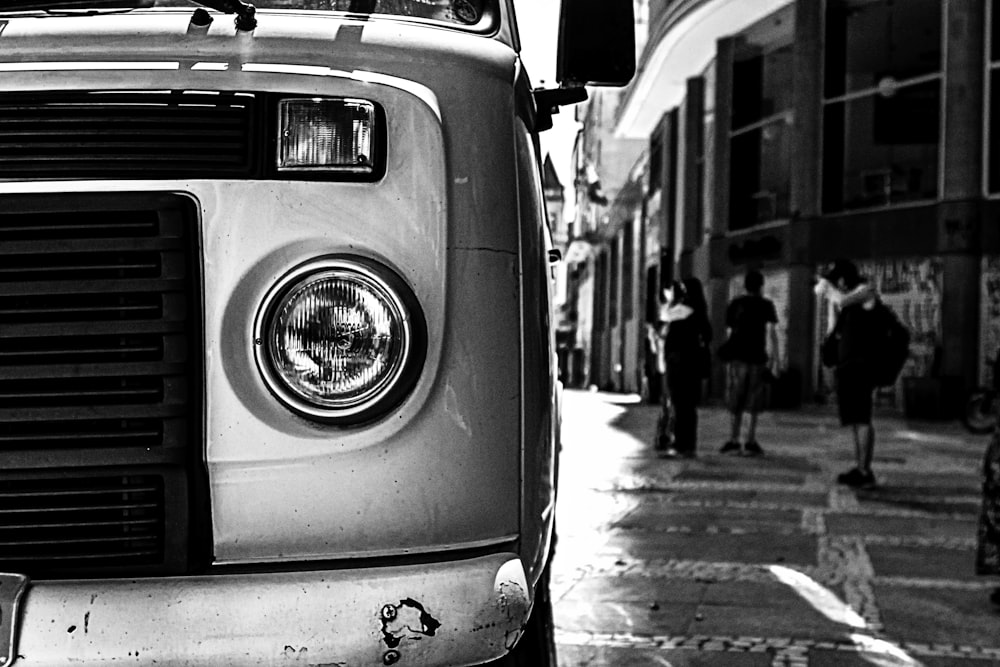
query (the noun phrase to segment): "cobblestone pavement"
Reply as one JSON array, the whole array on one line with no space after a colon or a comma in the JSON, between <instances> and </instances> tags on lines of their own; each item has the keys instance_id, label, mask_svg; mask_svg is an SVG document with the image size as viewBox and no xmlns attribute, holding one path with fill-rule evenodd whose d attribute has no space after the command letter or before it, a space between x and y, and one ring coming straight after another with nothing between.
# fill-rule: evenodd
<instances>
[{"instance_id":1,"label":"cobblestone pavement","mask_svg":"<svg viewBox=\"0 0 1000 667\"><path fill-rule=\"evenodd\" d=\"M879 483L875 489L859 492L835 485L835 476L852 465L853 441L828 409L762 414L758 435L766 456L758 458L724 456L717 451L728 435L728 415L718 408L700 409L699 456L693 460L658 459L650 445L658 409L625 395L566 391L557 527L559 538L551 583L561 666L719 665L778 666L924 665L928 667L1000 665L1000 612L988 602L989 591L1000 583L973 575L979 462L987 442L947 423L909 423L898 417L878 416L875 468Z\"/></svg>"}]
</instances>

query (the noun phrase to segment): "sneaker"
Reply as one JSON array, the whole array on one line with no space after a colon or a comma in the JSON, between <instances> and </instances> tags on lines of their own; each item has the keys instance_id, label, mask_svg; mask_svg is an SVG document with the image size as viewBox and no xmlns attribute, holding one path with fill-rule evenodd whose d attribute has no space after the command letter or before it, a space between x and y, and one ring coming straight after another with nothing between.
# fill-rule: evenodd
<instances>
[{"instance_id":1,"label":"sneaker","mask_svg":"<svg viewBox=\"0 0 1000 667\"><path fill-rule=\"evenodd\" d=\"M735 453L739 453L741 449L740 443L733 441L729 441L724 444L720 450L720 453L727 454Z\"/></svg>"},{"instance_id":2,"label":"sneaker","mask_svg":"<svg viewBox=\"0 0 1000 667\"><path fill-rule=\"evenodd\" d=\"M676 458L680 456L680 453L674 447L670 447L661 452L660 456L666 458Z\"/></svg>"},{"instance_id":3,"label":"sneaker","mask_svg":"<svg viewBox=\"0 0 1000 667\"><path fill-rule=\"evenodd\" d=\"M763 456L764 452L760 445L754 441L748 441L744 446L744 454L747 456Z\"/></svg>"},{"instance_id":4,"label":"sneaker","mask_svg":"<svg viewBox=\"0 0 1000 667\"><path fill-rule=\"evenodd\" d=\"M871 488L875 486L875 477L871 471L863 472L857 468L854 468L837 476L837 483L854 488Z\"/></svg>"}]
</instances>

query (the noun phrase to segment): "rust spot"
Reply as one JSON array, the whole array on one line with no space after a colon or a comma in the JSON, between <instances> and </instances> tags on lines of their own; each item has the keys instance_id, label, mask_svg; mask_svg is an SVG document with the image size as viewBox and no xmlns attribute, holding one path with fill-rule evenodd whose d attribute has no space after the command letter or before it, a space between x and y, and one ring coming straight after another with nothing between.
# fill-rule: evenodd
<instances>
[{"instance_id":1,"label":"rust spot","mask_svg":"<svg viewBox=\"0 0 1000 667\"><path fill-rule=\"evenodd\" d=\"M410 598L402 599L398 604L387 604L380 610L381 630L386 646L391 649L398 647L404 638L416 640L434 636L441 623L428 612L424 608L420 603Z\"/></svg>"}]
</instances>

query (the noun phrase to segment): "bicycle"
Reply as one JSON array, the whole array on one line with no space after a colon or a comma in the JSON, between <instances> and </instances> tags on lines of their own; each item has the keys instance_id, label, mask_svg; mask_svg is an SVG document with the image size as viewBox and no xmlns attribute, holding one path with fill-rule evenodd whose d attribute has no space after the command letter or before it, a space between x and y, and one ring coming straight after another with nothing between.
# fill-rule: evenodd
<instances>
[{"instance_id":1,"label":"bicycle","mask_svg":"<svg viewBox=\"0 0 1000 667\"><path fill-rule=\"evenodd\" d=\"M1000 349L992 362L992 388L979 387L969 393L965 406L960 418L962 423L970 433L981 435L990 433L997 425L998 411L998 402L1000 402Z\"/></svg>"}]
</instances>

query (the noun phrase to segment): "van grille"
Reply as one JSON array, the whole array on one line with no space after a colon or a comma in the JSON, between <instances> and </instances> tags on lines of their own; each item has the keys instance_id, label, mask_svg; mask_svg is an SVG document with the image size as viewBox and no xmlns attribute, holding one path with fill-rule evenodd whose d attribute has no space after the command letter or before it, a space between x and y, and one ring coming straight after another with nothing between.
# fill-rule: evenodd
<instances>
[{"instance_id":1,"label":"van grille","mask_svg":"<svg viewBox=\"0 0 1000 667\"><path fill-rule=\"evenodd\" d=\"M104 91L100 92L59 92L0 98L0 178L98 178L115 177L148 178L216 176L248 176L255 162L252 137L256 113L256 99L252 94L179 91L149 92Z\"/></svg>"},{"instance_id":2,"label":"van grille","mask_svg":"<svg viewBox=\"0 0 1000 667\"><path fill-rule=\"evenodd\" d=\"M79 575L98 568L142 566L136 571L175 572L187 561L190 494L198 488L197 426L200 422L198 354L200 334L194 215L186 199L168 194L115 193L110 195L0 196L0 569L21 562L31 575Z\"/></svg>"},{"instance_id":3,"label":"van grille","mask_svg":"<svg viewBox=\"0 0 1000 667\"><path fill-rule=\"evenodd\" d=\"M63 568L77 564L120 566L157 563L163 560L164 538L164 505L163 480L155 475L125 475L112 477L96 476L90 477L54 477L24 480L7 480L0 490L0 569L16 571Z\"/></svg>"}]
</instances>

